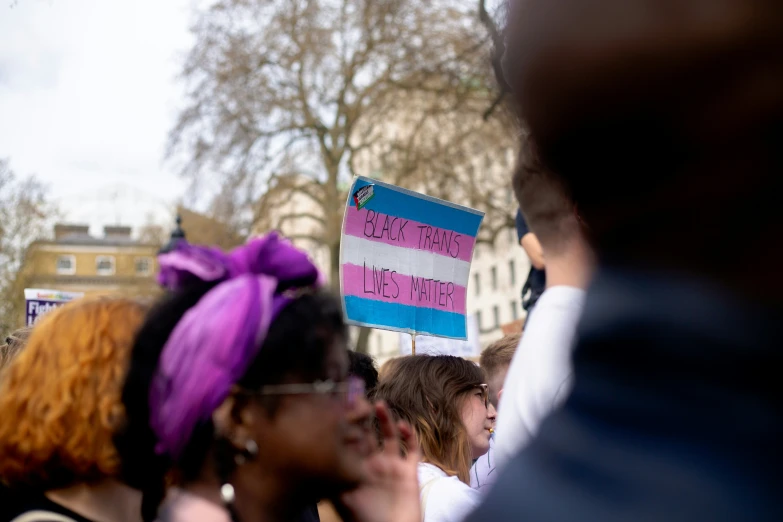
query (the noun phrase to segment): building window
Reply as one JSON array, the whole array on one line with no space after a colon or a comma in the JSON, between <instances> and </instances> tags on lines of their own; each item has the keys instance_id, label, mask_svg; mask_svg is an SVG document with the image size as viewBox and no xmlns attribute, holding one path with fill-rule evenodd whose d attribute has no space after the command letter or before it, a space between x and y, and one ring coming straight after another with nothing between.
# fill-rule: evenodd
<instances>
[{"instance_id":1,"label":"building window","mask_svg":"<svg viewBox=\"0 0 783 522\"><path fill-rule=\"evenodd\" d=\"M476 321L478 326L479 332L484 332L484 329L482 321L482 312L477 310L476 315Z\"/></svg>"},{"instance_id":2,"label":"building window","mask_svg":"<svg viewBox=\"0 0 783 522\"><path fill-rule=\"evenodd\" d=\"M136 275L143 276L147 276L151 274L152 270L152 259L148 257L144 257L140 258L135 258L135 269Z\"/></svg>"},{"instance_id":3,"label":"building window","mask_svg":"<svg viewBox=\"0 0 783 522\"><path fill-rule=\"evenodd\" d=\"M474 291L476 296L480 296L480 274L478 273L474 273Z\"/></svg>"},{"instance_id":4,"label":"building window","mask_svg":"<svg viewBox=\"0 0 783 522\"><path fill-rule=\"evenodd\" d=\"M75 274L76 269L76 265L75 256L71 255L60 255L57 259L56 269L56 273L60 275L71 275Z\"/></svg>"},{"instance_id":5,"label":"building window","mask_svg":"<svg viewBox=\"0 0 783 522\"><path fill-rule=\"evenodd\" d=\"M493 314L494 324L493 328L496 329L500 327L500 312L499 308L496 304L494 307L493 305Z\"/></svg>"},{"instance_id":6,"label":"building window","mask_svg":"<svg viewBox=\"0 0 783 522\"><path fill-rule=\"evenodd\" d=\"M511 302L511 312L513 320L515 321L519 319L518 308L518 302L515 300Z\"/></svg>"},{"instance_id":7,"label":"building window","mask_svg":"<svg viewBox=\"0 0 783 522\"><path fill-rule=\"evenodd\" d=\"M512 287L516 285L516 274L515 259L514 261L513 259L509 261L509 272L510 284Z\"/></svg>"},{"instance_id":8,"label":"building window","mask_svg":"<svg viewBox=\"0 0 783 522\"><path fill-rule=\"evenodd\" d=\"M107 276L115 274L115 260L113 256L96 256L96 270L98 275L102 275Z\"/></svg>"},{"instance_id":9,"label":"building window","mask_svg":"<svg viewBox=\"0 0 783 522\"><path fill-rule=\"evenodd\" d=\"M495 291L498 289L498 273L497 268L498 267L495 266L491 267L491 282L492 290Z\"/></svg>"}]
</instances>

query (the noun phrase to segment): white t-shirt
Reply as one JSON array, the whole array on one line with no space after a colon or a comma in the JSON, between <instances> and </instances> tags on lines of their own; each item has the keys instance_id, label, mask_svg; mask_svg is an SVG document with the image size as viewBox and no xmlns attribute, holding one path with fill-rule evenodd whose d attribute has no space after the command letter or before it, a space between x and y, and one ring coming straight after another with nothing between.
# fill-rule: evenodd
<instances>
[{"instance_id":1,"label":"white t-shirt","mask_svg":"<svg viewBox=\"0 0 783 522\"><path fill-rule=\"evenodd\" d=\"M586 292L578 288L567 286L555 286L544 290L526 323L519 346L513 358L505 381L497 418L497 432L495 448L496 467L502 468L536 433L541 422L549 413L563 402L570 391L572 378L571 359L577 324L583 311Z\"/></svg>"},{"instance_id":2,"label":"white t-shirt","mask_svg":"<svg viewBox=\"0 0 783 522\"><path fill-rule=\"evenodd\" d=\"M480 493L461 481L455 476L449 476L437 466L427 463L418 463L418 476L420 488L420 498L426 497L426 502L423 501L423 522L462 522L480 503L481 497Z\"/></svg>"},{"instance_id":3,"label":"white t-shirt","mask_svg":"<svg viewBox=\"0 0 783 522\"><path fill-rule=\"evenodd\" d=\"M484 492L488 490L490 485L494 484L497 475L495 472L496 463L495 444L495 433L490 437L490 446L488 452L475 461L471 469L470 476L471 488Z\"/></svg>"}]
</instances>

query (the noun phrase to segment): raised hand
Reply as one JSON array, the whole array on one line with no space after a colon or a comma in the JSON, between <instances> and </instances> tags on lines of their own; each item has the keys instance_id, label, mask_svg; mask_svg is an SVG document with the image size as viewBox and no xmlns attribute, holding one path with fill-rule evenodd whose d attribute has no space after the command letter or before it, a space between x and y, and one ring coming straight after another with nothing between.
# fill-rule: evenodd
<instances>
[{"instance_id":1,"label":"raised hand","mask_svg":"<svg viewBox=\"0 0 783 522\"><path fill-rule=\"evenodd\" d=\"M343 495L334 503L345 522L421 522L421 514L417 470L420 454L417 440L410 425L404 422L395 423L386 405L381 402L375 405L383 439L383 449L375 453L366 460L366 481L356 489ZM407 454L403 455L401 441L406 445Z\"/></svg>"}]
</instances>

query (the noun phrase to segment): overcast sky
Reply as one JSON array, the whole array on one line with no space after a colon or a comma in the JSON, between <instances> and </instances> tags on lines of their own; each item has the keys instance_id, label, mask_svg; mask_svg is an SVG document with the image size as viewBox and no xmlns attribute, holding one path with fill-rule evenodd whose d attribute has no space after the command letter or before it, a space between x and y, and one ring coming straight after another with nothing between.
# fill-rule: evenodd
<instances>
[{"instance_id":1,"label":"overcast sky","mask_svg":"<svg viewBox=\"0 0 783 522\"><path fill-rule=\"evenodd\" d=\"M166 136L182 103L176 76L191 41L187 28L191 19L190 0L0 0L0 157L9 158L13 170L19 175L34 174L43 181L71 221L89 222L95 228L103 224L126 223L134 225L142 224L150 211L163 220L169 206L183 195L186 185L163 160Z\"/></svg>"}]
</instances>

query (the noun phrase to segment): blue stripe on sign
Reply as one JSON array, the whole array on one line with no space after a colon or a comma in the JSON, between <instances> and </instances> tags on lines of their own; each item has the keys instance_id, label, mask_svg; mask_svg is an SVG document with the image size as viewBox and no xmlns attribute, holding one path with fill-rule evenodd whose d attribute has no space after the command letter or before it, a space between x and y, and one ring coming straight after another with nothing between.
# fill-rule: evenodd
<instances>
[{"instance_id":1,"label":"blue stripe on sign","mask_svg":"<svg viewBox=\"0 0 783 522\"><path fill-rule=\"evenodd\" d=\"M343 300L346 317L349 322L374 327L406 332L415 332L421 335L433 335L465 340L467 336L466 327L466 317L462 314L432 309L379 301L352 296L345 296Z\"/></svg>"},{"instance_id":2,"label":"blue stripe on sign","mask_svg":"<svg viewBox=\"0 0 783 522\"><path fill-rule=\"evenodd\" d=\"M366 204L365 208L381 213L427 224L439 228L454 231L461 234L476 237L484 213L468 209L460 208L452 203L441 200L370 180L360 178L356 180L349 195L349 205L354 206L353 195L358 189L374 183L374 197Z\"/></svg>"}]
</instances>

